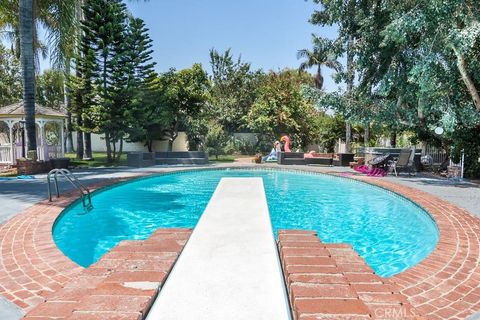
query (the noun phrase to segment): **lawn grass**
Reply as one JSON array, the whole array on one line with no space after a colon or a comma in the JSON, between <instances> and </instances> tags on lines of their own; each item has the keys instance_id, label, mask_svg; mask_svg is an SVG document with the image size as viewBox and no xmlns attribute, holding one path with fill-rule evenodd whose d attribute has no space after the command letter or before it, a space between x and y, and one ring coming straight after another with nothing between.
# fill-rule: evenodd
<instances>
[{"instance_id":1,"label":"lawn grass","mask_svg":"<svg viewBox=\"0 0 480 320\"><path fill-rule=\"evenodd\" d=\"M119 163L107 163L106 158L106 153L100 152L93 152L93 160L76 160L76 153L66 153L65 156L71 159L70 164L73 167L108 167L121 166L125 166L127 162L127 157L126 153L122 154L121 158ZM214 156L209 157L209 161L214 163L219 162L235 162L235 155L220 155L217 160Z\"/></svg>"},{"instance_id":2,"label":"lawn grass","mask_svg":"<svg viewBox=\"0 0 480 320\"><path fill-rule=\"evenodd\" d=\"M93 160L76 160L76 153L66 153L65 156L71 159L69 164L73 167L108 167L121 166L125 166L127 162L127 154L125 153L122 154L119 163L107 163L107 157L106 153L102 152L93 152Z\"/></svg>"},{"instance_id":3,"label":"lawn grass","mask_svg":"<svg viewBox=\"0 0 480 320\"><path fill-rule=\"evenodd\" d=\"M209 162L234 162L235 160L235 156L231 155L219 155L217 160L215 156L209 156Z\"/></svg>"}]
</instances>

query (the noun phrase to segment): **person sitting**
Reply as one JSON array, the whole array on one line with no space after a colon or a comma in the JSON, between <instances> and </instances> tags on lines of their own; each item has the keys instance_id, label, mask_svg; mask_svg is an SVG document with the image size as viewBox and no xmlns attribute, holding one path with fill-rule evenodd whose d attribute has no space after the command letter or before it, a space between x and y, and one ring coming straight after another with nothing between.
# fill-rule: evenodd
<instances>
[{"instance_id":1,"label":"person sitting","mask_svg":"<svg viewBox=\"0 0 480 320\"><path fill-rule=\"evenodd\" d=\"M269 155L264 157L263 156L263 161L267 162L272 161L277 161L278 157L278 152L281 152L281 145L279 141L275 141L272 149Z\"/></svg>"}]
</instances>

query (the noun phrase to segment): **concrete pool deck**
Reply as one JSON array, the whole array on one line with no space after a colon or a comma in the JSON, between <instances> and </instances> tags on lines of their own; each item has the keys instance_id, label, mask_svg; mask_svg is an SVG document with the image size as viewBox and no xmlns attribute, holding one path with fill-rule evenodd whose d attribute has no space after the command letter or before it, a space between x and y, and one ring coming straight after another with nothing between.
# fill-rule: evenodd
<instances>
[{"instance_id":1,"label":"concrete pool deck","mask_svg":"<svg viewBox=\"0 0 480 320\"><path fill-rule=\"evenodd\" d=\"M218 186L167 280L149 314L146 320L174 320L231 319L286 320L290 319L289 305L283 281L283 273L280 264L274 238L262 178L222 178Z\"/></svg>"},{"instance_id":2,"label":"concrete pool deck","mask_svg":"<svg viewBox=\"0 0 480 320\"><path fill-rule=\"evenodd\" d=\"M469 181L457 182L426 174L420 174L416 176L402 175L398 177L390 176L376 179L403 185L421 190L448 201L468 211L472 214L480 218L480 185ZM0 180L0 224L38 202L47 198L46 175L37 175L31 180ZM73 170L74 174L86 185L90 185L100 182L114 179L134 177L140 175L151 174L181 170L187 170L193 168L186 166L182 167L176 166L157 166L148 168L127 168L129 167L80 169ZM196 168L226 168L230 167L291 169L330 173L357 174L353 170L347 167L307 166L280 166L275 164L261 165L256 165L245 163L223 163L214 165L195 167ZM65 182L60 183L61 190L70 190L71 186Z\"/></svg>"},{"instance_id":3,"label":"concrete pool deck","mask_svg":"<svg viewBox=\"0 0 480 320\"><path fill-rule=\"evenodd\" d=\"M480 222L478 218L480 207L474 205L480 201L478 185L468 183L454 184L448 181L426 177L403 177L371 178L355 175L351 170L336 167L260 166L228 164L208 167L209 168L236 167L245 167L305 170L340 175L378 185L401 194L413 200L428 210L435 220L440 230L440 240L434 252L420 264L394 277L411 304L429 319L463 319L480 309ZM73 193L67 194L50 204L44 202L31 207L34 203L46 198L46 185L40 178L28 181L0 181L0 215L11 217L0 226L0 295L12 302L25 311L43 301L46 295L59 289L74 276L79 269L58 250L51 237L51 229L54 221L63 208L79 196ZM119 178L129 178L141 175L188 169L176 167L172 168L156 167L141 170L137 169L98 169L77 171L83 182L109 184L117 182ZM13 314L9 317L3 319L18 319L18 315ZM460 198L449 201L457 192ZM458 207L469 208L470 213Z\"/></svg>"}]
</instances>

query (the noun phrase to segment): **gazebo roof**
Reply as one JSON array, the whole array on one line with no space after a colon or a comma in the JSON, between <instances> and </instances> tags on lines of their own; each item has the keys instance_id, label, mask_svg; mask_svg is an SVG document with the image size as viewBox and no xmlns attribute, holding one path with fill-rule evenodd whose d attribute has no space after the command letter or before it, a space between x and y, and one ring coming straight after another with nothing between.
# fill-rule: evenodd
<instances>
[{"instance_id":1,"label":"gazebo roof","mask_svg":"<svg viewBox=\"0 0 480 320\"><path fill-rule=\"evenodd\" d=\"M11 117L23 117L25 114L24 106L23 102L19 102L8 106L0 107L0 118ZM66 114L62 112L43 106L39 104L35 104L35 116L43 116L47 118L65 118Z\"/></svg>"}]
</instances>

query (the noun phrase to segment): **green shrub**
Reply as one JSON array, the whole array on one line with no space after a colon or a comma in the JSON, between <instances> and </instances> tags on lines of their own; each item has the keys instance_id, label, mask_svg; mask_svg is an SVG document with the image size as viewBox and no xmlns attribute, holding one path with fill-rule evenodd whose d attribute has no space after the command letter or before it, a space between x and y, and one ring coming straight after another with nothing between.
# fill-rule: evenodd
<instances>
[{"instance_id":1,"label":"green shrub","mask_svg":"<svg viewBox=\"0 0 480 320\"><path fill-rule=\"evenodd\" d=\"M256 152L256 144L251 141L252 140L247 139L243 139L239 138L234 140L235 142L235 151L236 151L243 155L254 155Z\"/></svg>"},{"instance_id":2,"label":"green shrub","mask_svg":"<svg viewBox=\"0 0 480 320\"><path fill-rule=\"evenodd\" d=\"M205 150L210 156L214 155L217 160L219 155L228 154L229 152L233 152L233 148L230 139L223 129L222 126L217 123L213 122L209 126L208 132L205 137L204 146Z\"/></svg>"}]
</instances>

